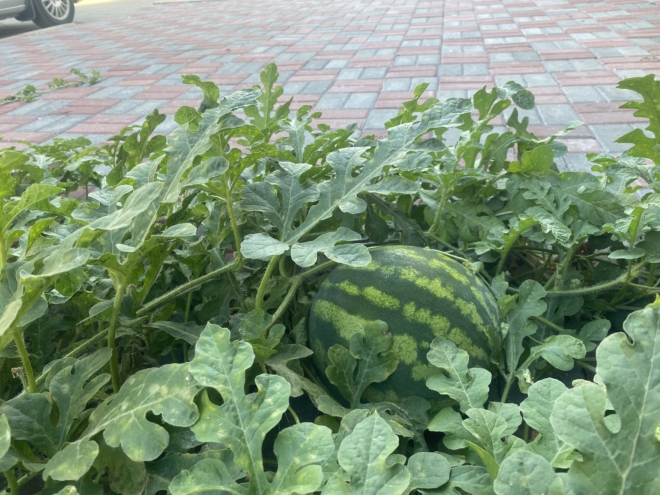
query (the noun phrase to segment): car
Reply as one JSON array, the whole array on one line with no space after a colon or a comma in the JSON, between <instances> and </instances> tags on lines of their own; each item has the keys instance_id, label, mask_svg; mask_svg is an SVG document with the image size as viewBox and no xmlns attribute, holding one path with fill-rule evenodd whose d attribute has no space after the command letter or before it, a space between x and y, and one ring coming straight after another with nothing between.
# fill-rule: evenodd
<instances>
[{"instance_id":1,"label":"car","mask_svg":"<svg viewBox=\"0 0 660 495\"><path fill-rule=\"evenodd\" d=\"M74 4L76 0L0 0L0 20L13 17L20 21L32 21L40 27L50 27L72 22L75 14L75 8Z\"/></svg>"}]
</instances>

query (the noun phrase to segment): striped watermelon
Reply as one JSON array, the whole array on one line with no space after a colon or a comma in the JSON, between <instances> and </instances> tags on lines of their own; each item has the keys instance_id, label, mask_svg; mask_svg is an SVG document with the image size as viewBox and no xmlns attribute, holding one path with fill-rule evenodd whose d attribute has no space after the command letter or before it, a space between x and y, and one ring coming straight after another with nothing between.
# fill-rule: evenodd
<instances>
[{"instance_id":1,"label":"striped watermelon","mask_svg":"<svg viewBox=\"0 0 660 495\"><path fill-rule=\"evenodd\" d=\"M388 324L400 362L396 371L384 382L372 385L364 395L365 400L398 402L412 395L434 400L440 397L425 386L426 379L439 371L428 363L426 355L434 338L439 336L450 340L470 355L470 366L490 368L488 341L484 330L487 325L499 326L498 307L494 296L481 278L456 261L436 250L406 246L389 246L371 250L372 262L365 268L338 266L322 283L312 305L308 328L310 341L317 367L324 372L330 364L327 358L327 350L334 344L349 346L350 337L356 332L362 332L364 321L383 320Z\"/></svg>"}]
</instances>

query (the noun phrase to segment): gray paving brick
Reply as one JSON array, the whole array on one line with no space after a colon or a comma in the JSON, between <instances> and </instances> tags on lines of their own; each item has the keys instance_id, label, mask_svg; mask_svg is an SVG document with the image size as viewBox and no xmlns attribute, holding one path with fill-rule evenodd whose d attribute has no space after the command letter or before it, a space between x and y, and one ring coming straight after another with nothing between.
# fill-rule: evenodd
<instances>
[{"instance_id":1,"label":"gray paving brick","mask_svg":"<svg viewBox=\"0 0 660 495\"><path fill-rule=\"evenodd\" d=\"M619 89L615 87L606 85L602 85L600 86L596 86L596 89L607 98L608 101L630 101L634 100L638 101L642 99L640 95L632 91L623 89Z\"/></svg>"},{"instance_id":2,"label":"gray paving brick","mask_svg":"<svg viewBox=\"0 0 660 495\"><path fill-rule=\"evenodd\" d=\"M460 64L442 64L438 69L438 76L463 76L463 66Z\"/></svg>"},{"instance_id":3,"label":"gray paving brick","mask_svg":"<svg viewBox=\"0 0 660 495\"><path fill-rule=\"evenodd\" d=\"M543 121L547 125L561 125L571 121L581 120L571 105L565 104L556 104L554 105L537 105L536 109Z\"/></svg>"},{"instance_id":4,"label":"gray paving brick","mask_svg":"<svg viewBox=\"0 0 660 495\"><path fill-rule=\"evenodd\" d=\"M468 76L480 76L489 75L490 73L489 64L463 64L463 75Z\"/></svg>"},{"instance_id":5,"label":"gray paving brick","mask_svg":"<svg viewBox=\"0 0 660 495\"><path fill-rule=\"evenodd\" d=\"M489 56L489 60L492 62L512 62L516 60L514 54L515 53L504 52L501 52L497 53L490 53Z\"/></svg>"},{"instance_id":6,"label":"gray paving brick","mask_svg":"<svg viewBox=\"0 0 660 495\"><path fill-rule=\"evenodd\" d=\"M313 82L308 82L304 89L305 94L321 94L328 90L332 84L332 81L317 81Z\"/></svg>"},{"instance_id":7,"label":"gray paving brick","mask_svg":"<svg viewBox=\"0 0 660 495\"><path fill-rule=\"evenodd\" d=\"M99 99L114 99L127 100L147 89L147 86L116 86L104 88L90 95L86 98Z\"/></svg>"},{"instance_id":8,"label":"gray paving brick","mask_svg":"<svg viewBox=\"0 0 660 495\"><path fill-rule=\"evenodd\" d=\"M440 63L440 55L420 55L417 59L417 64L420 65L436 65Z\"/></svg>"},{"instance_id":9,"label":"gray paving brick","mask_svg":"<svg viewBox=\"0 0 660 495\"><path fill-rule=\"evenodd\" d=\"M412 81L411 78L394 78L390 79L386 79L383 87L383 91L387 92L402 91L409 91L411 86Z\"/></svg>"},{"instance_id":10,"label":"gray paving brick","mask_svg":"<svg viewBox=\"0 0 660 495\"><path fill-rule=\"evenodd\" d=\"M434 77L418 77L416 78L412 78L411 85L411 89L415 88L419 85L423 83L428 83L427 91L436 91L438 87L438 79Z\"/></svg>"},{"instance_id":11,"label":"gray paving brick","mask_svg":"<svg viewBox=\"0 0 660 495\"><path fill-rule=\"evenodd\" d=\"M554 77L549 74L527 74L523 77L527 83L527 87L531 88L538 87L542 87L557 86L558 84Z\"/></svg>"},{"instance_id":12,"label":"gray paving brick","mask_svg":"<svg viewBox=\"0 0 660 495\"><path fill-rule=\"evenodd\" d=\"M376 55L376 50L374 49L361 49L363 50L358 50L355 55L356 58L366 58L375 57Z\"/></svg>"},{"instance_id":13,"label":"gray paving brick","mask_svg":"<svg viewBox=\"0 0 660 495\"><path fill-rule=\"evenodd\" d=\"M303 91L307 83L305 82L290 82L283 85L284 93L290 95L303 94Z\"/></svg>"},{"instance_id":14,"label":"gray paving brick","mask_svg":"<svg viewBox=\"0 0 660 495\"><path fill-rule=\"evenodd\" d=\"M634 126L626 124L603 124L601 125L590 125L589 127L604 151L617 153L625 151L630 148L631 144L619 143L615 143L614 141L625 134L633 130Z\"/></svg>"},{"instance_id":15,"label":"gray paving brick","mask_svg":"<svg viewBox=\"0 0 660 495\"><path fill-rule=\"evenodd\" d=\"M548 72L571 72L575 70L573 66L570 61L562 60L558 60L556 61L544 61L543 65Z\"/></svg>"},{"instance_id":16,"label":"gray paving brick","mask_svg":"<svg viewBox=\"0 0 660 495\"><path fill-rule=\"evenodd\" d=\"M640 69L634 70L635 69L631 70L615 70L615 73L621 78L642 77L648 75L648 72Z\"/></svg>"},{"instance_id":17,"label":"gray paving brick","mask_svg":"<svg viewBox=\"0 0 660 495\"><path fill-rule=\"evenodd\" d=\"M571 103L582 103L591 102L595 103L608 101L605 97L593 87L589 86L564 86L561 88Z\"/></svg>"},{"instance_id":18,"label":"gray paving brick","mask_svg":"<svg viewBox=\"0 0 660 495\"><path fill-rule=\"evenodd\" d=\"M328 60L311 60L302 68L305 70L319 70L323 69L327 66L330 61Z\"/></svg>"},{"instance_id":19,"label":"gray paving brick","mask_svg":"<svg viewBox=\"0 0 660 495\"><path fill-rule=\"evenodd\" d=\"M590 172L593 165L587 158L585 154L579 153L569 153L557 159L556 160L557 166L560 172L568 171L577 172Z\"/></svg>"},{"instance_id":20,"label":"gray paving brick","mask_svg":"<svg viewBox=\"0 0 660 495\"><path fill-rule=\"evenodd\" d=\"M398 49L394 48L382 48L377 50L375 56L380 57L388 56L392 56L396 55Z\"/></svg>"},{"instance_id":21,"label":"gray paving brick","mask_svg":"<svg viewBox=\"0 0 660 495\"><path fill-rule=\"evenodd\" d=\"M118 104L103 111L102 114L129 115L145 115L150 113L155 109L168 103L168 100L126 100Z\"/></svg>"},{"instance_id":22,"label":"gray paving brick","mask_svg":"<svg viewBox=\"0 0 660 495\"><path fill-rule=\"evenodd\" d=\"M571 63L575 69L575 70L580 71L594 71L605 70L605 67L596 60L594 59L578 59L570 61Z\"/></svg>"},{"instance_id":23,"label":"gray paving brick","mask_svg":"<svg viewBox=\"0 0 660 495\"><path fill-rule=\"evenodd\" d=\"M336 59L334 60L330 60L325 67L325 69L341 69L345 68L348 64L350 60L348 59Z\"/></svg>"},{"instance_id":24,"label":"gray paving brick","mask_svg":"<svg viewBox=\"0 0 660 495\"><path fill-rule=\"evenodd\" d=\"M8 113L8 115L36 115L47 116L64 107L72 102L69 100L39 100L22 105Z\"/></svg>"},{"instance_id":25,"label":"gray paving brick","mask_svg":"<svg viewBox=\"0 0 660 495\"><path fill-rule=\"evenodd\" d=\"M516 107L518 111L519 119L521 122L526 116L529 120L529 125L533 126L537 126L544 125L544 123L537 111L537 107L531 110L523 110ZM513 110L511 107L504 112L507 121L510 116ZM568 121L564 120L563 119L562 124L564 124Z\"/></svg>"},{"instance_id":26,"label":"gray paving brick","mask_svg":"<svg viewBox=\"0 0 660 495\"><path fill-rule=\"evenodd\" d=\"M368 109L372 108L376 100L378 93L352 93L343 107L346 109Z\"/></svg>"},{"instance_id":27,"label":"gray paving brick","mask_svg":"<svg viewBox=\"0 0 660 495\"><path fill-rule=\"evenodd\" d=\"M388 67L375 67L371 68L366 68L360 77L360 79L381 79L385 77L388 71Z\"/></svg>"},{"instance_id":28,"label":"gray paving brick","mask_svg":"<svg viewBox=\"0 0 660 495\"><path fill-rule=\"evenodd\" d=\"M394 61L392 65L396 67L399 66L413 66L417 64L417 56L397 56Z\"/></svg>"},{"instance_id":29,"label":"gray paving brick","mask_svg":"<svg viewBox=\"0 0 660 495\"><path fill-rule=\"evenodd\" d=\"M520 52L513 52L513 55L516 61L522 62L523 61L537 61L541 60L539 55L536 52L532 51L522 51Z\"/></svg>"},{"instance_id":30,"label":"gray paving brick","mask_svg":"<svg viewBox=\"0 0 660 495\"><path fill-rule=\"evenodd\" d=\"M351 95L347 93L328 93L323 95L316 106L317 110L337 110L342 108Z\"/></svg>"},{"instance_id":31,"label":"gray paving brick","mask_svg":"<svg viewBox=\"0 0 660 495\"><path fill-rule=\"evenodd\" d=\"M359 79L365 69L359 68L346 68L341 70L337 76L337 80L355 80Z\"/></svg>"},{"instance_id":32,"label":"gray paving brick","mask_svg":"<svg viewBox=\"0 0 660 495\"><path fill-rule=\"evenodd\" d=\"M364 129L378 129L380 130L384 128L384 124L398 114L398 110L394 109L386 109L388 110L381 109L377 109L371 111L365 123Z\"/></svg>"}]
</instances>

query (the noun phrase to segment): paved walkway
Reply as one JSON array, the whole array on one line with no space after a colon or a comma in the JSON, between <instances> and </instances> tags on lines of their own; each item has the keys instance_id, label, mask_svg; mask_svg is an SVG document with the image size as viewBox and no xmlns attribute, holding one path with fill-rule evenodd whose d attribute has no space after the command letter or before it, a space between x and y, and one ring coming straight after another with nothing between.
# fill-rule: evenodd
<instances>
[{"instance_id":1,"label":"paved walkway","mask_svg":"<svg viewBox=\"0 0 660 495\"><path fill-rule=\"evenodd\" d=\"M193 73L216 82L224 92L258 83L258 72L267 62L277 62L286 94L295 95L295 105L311 104L323 112L324 119L334 126L358 122L364 131L380 130L420 82L430 82L430 93L439 97L464 96L480 87L516 80L536 93L538 106L529 115L533 131L543 136L574 119L587 123L564 140L571 151L563 165L572 170L585 169L584 152L624 150L612 140L640 124L629 112L616 108L633 95L614 88L620 79L660 71L660 4L641 0L321 0L231 0L182 3L163 3L143 8L128 19L69 26L0 41L0 98L30 83L38 85L67 74L71 67L101 70L106 79L98 86L60 90L34 102L0 107L0 134L4 134L3 146L25 140L42 143L56 136L86 135L98 143L156 108L170 115L181 105L197 105L198 91L180 83L180 74ZM160 128L168 133L174 126L171 116Z\"/></svg>"}]
</instances>

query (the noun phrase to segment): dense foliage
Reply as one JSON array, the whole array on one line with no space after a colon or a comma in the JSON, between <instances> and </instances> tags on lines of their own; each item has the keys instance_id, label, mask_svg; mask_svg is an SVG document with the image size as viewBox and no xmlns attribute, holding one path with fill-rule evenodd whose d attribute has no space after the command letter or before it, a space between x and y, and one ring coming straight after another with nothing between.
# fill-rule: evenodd
<instances>
[{"instance_id":1,"label":"dense foliage","mask_svg":"<svg viewBox=\"0 0 660 495\"><path fill-rule=\"evenodd\" d=\"M624 80L619 86L639 92L643 100L625 104L651 124L618 139L633 146L624 156L589 155L595 173L558 172L554 160L567 150L555 137L537 139L514 107L533 108L533 94L513 83L463 99L420 101L424 85L387 126L387 138L356 137L355 126L336 130L317 124L308 106L291 113L289 101L281 104L275 65L269 65L261 75L263 86L220 98L217 86L186 75L183 82L201 87L205 97L199 109L183 107L174 116L179 127L166 138L153 132L165 117L157 112L97 148L83 138L0 152L0 461L10 493L78 494L407 494L660 494L660 303L652 301L660 283L656 268L660 255L660 119L660 84L651 76ZM363 266L370 261L370 248L387 244L426 246L446 252L486 280L497 297L502 325L487 328L494 373L475 366L452 342L437 337L422 360L436 371L426 385L446 401L441 410L414 396L398 403L368 403L361 394L393 373L399 360L384 322L372 322L344 348L336 348L328 379L349 396L330 396L307 348L306 318L320 282L336 264ZM507 111L507 130L498 133L489 122Z\"/></svg>"}]
</instances>

